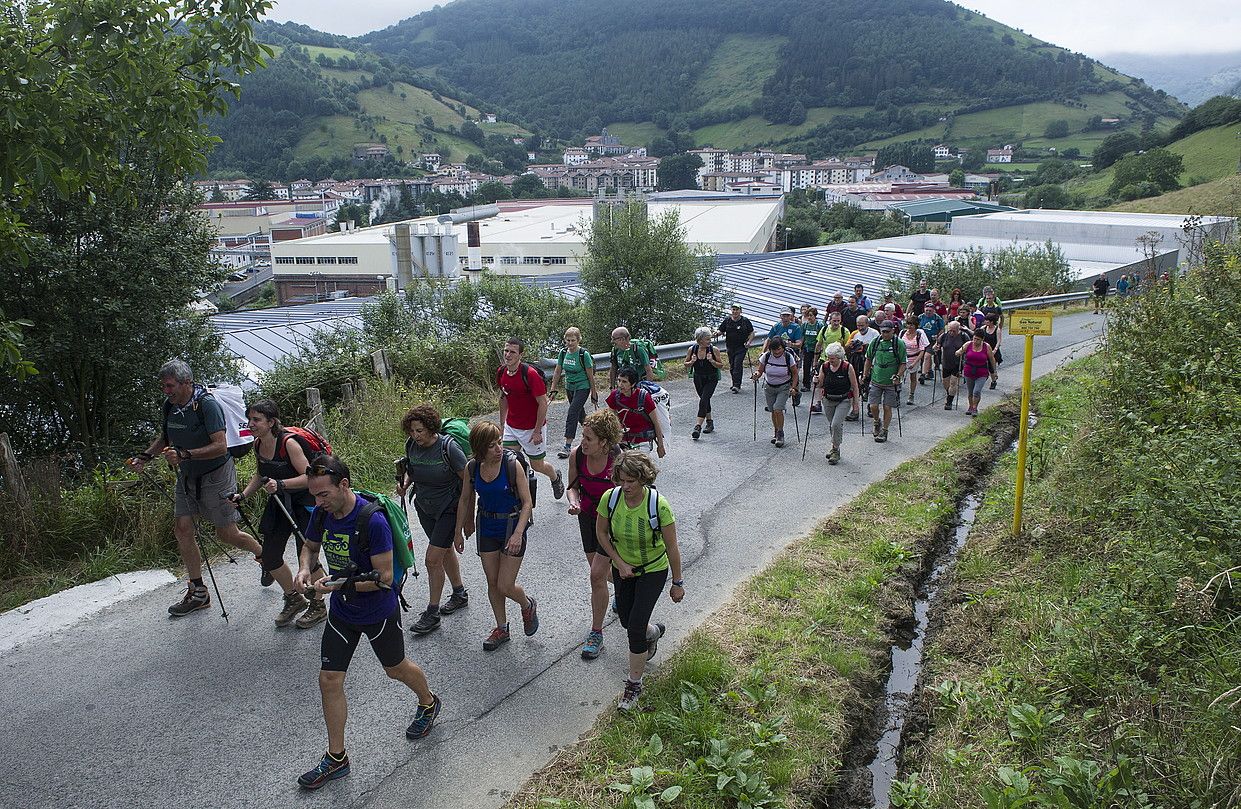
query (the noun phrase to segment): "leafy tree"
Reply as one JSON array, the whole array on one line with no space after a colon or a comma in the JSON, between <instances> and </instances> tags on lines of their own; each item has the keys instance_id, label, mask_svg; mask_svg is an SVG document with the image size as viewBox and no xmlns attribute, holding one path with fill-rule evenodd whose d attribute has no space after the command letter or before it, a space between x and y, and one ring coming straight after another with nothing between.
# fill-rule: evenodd
<instances>
[{"instance_id":1,"label":"leafy tree","mask_svg":"<svg viewBox=\"0 0 1241 809\"><path fill-rule=\"evenodd\" d=\"M608 346L611 328L626 325L634 336L651 338L658 343L688 339L695 327L718 317L723 304L721 283L716 275L714 256L694 250L685 242L685 231L673 209L651 218L644 203L610 206L590 227L581 264L580 280L586 292L587 336L590 345Z\"/></svg>"},{"instance_id":2,"label":"leafy tree","mask_svg":"<svg viewBox=\"0 0 1241 809\"><path fill-rule=\"evenodd\" d=\"M247 201L262 201L275 199L275 192L272 183L267 180L259 180L253 183L251 191L242 198Z\"/></svg>"},{"instance_id":3,"label":"leafy tree","mask_svg":"<svg viewBox=\"0 0 1241 809\"><path fill-rule=\"evenodd\" d=\"M932 171L934 167L934 154L930 146L909 142L902 142L881 147L877 152L875 164L877 168L887 167L893 165L902 165L915 172L923 173Z\"/></svg>"},{"instance_id":4,"label":"leafy tree","mask_svg":"<svg viewBox=\"0 0 1241 809\"><path fill-rule=\"evenodd\" d=\"M1052 159L1040 163L1031 181L1031 185L1042 185L1052 183L1061 183L1073 178L1079 173L1079 169L1071 161L1060 159Z\"/></svg>"},{"instance_id":5,"label":"leafy tree","mask_svg":"<svg viewBox=\"0 0 1241 809\"><path fill-rule=\"evenodd\" d=\"M1109 136L1103 140L1095 150L1092 157L1092 163L1095 170L1100 171L1109 167L1115 163L1128 152L1135 151L1141 147L1141 141L1138 136L1130 132L1120 132Z\"/></svg>"},{"instance_id":6,"label":"leafy tree","mask_svg":"<svg viewBox=\"0 0 1241 809\"><path fill-rule=\"evenodd\" d=\"M965 174L964 170L960 168L956 168L951 171L949 175L949 185L953 187L963 188L965 184Z\"/></svg>"},{"instance_id":7,"label":"leafy tree","mask_svg":"<svg viewBox=\"0 0 1241 809\"><path fill-rule=\"evenodd\" d=\"M1064 209L1070 207L1071 202L1069 194L1061 185L1048 184L1039 186L1029 189L1024 196L1024 204L1026 208Z\"/></svg>"},{"instance_id":8,"label":"leafy tree","mask_svg":"<svg viewBox=\"0 0 1241 809\"><path fill-rule=\"evenodd\" d=\"M805 105L799 100L792 103L786 118L786 122L790 125L796 126L804 123L807 118L807 111Z\"/></svg>"},{"instance_id":9,"label":"leafy tree","mask_svg":"<svg viewBox=\"0 0 1241 809\"><path fill-rule=\"evenodd\" d=\"M473 196L474 200L482 202L493 203L499 200L506 200L512 198L512 194L507 186L497 181L490 181L480 184Z\"/></svg>"},{"instance_id":10,"label":"leafy tree","mask_svg":"<svg viewBox=\"0 0 1241 809\"><path fill-rule=\"evenodd\" d=\"M985 164L985 151L981 149L969 149L966 153L961 166L966 170L975 171L982 169Z\"/></svg>"},{"instance_id":11,"label":"leafy tree","mask_svg":"<svg viewBox=\"0 0 1241 809\"><path fill-rule=\"evenodd\" d=\"M222 192L220 185L216 184L213 188L209 201L213 203L218 203L225 202L226 200Z\"/></svg>"},{"instance_id":12,"label":"leafy tree","mask_svg":"<svg viewBox=\"0 0 1241 809\"><path fill-rule=\"evenodd\" d=\"M7 320L0 310L0 377L15 377L19 382L38 372L31 361L23 358L21 351L23 340L23 329L34 325L30 321L16 320Z\"/></svg>"},{"instance_id":13,"label":"leafy tree","mask_svg":"<svg viewBox=\"0 0 1241 809\"><path fill-rule=\"evenodd\" d=\"M781 224L781 230L777 234L780 246L789 249L817 246L820 242L822 234L818 219L813 210L804 208L794 208L789 210Z\"/></svg>"},{"instance_id":14,"label":"leafy tree","mask_svg":"<svg viewBox=\"0 0 1241 809\"><path fill-rule=\"evenodd\" d=\"M1069 133L1069 124L1067 120L1061 119L1051 121L1045 126L1044 137L1048 139L1057 139L1067 137Z\"/></svg>"},{"instance_id":15,"label":"leafy tree","mask_svg":"<svg viewBox=\"0 0 1241 809\"><path fill-rule=\"evenodd\" d=\"M463 138L480 146L484 145L486 141L486 137L484 132L479 125L471 120L464 120L460 126L459 130L460 134Z\"/></svg>"},{"instance_id":16,"label":"leafy tree","mask_svg":"<svg viewBox=\"0 0 1241 809\"><path fill-rule=\"evenodd\" d=\"M695 154L676 154L661 158L658 169L658 180L660 190L671 190L694 189L698 187L697 178L697 172L703 165L701 157Z\"/></svg>"},{"instance_id":17,"label":"leafy tree","mask_svg":"<svg viewBox=\"0 0 1241 809\"><path fill-rule=\"evenodd\" d=\"M990 253L977 249L951 254L936 254L927 265L913 265L910 274L910 283L915 289L921 280L926 280L929 287L945 290L960 288L966 301L980 298L983 286L991 285L1000 299L1013 299L1035 295L1067 291L1073 280L1071 268L1057 247L1048 243L1043 245L1004 248Z\"/></svg>"},{"instance_id":18,"label":"leafy tree","mask_svg":"<svg viewBox=\"0 0 1241 809\"><path fill-rule=\"evenodd\" d=\"M546 198L550 193L541 180L534 174L523 174L515 180L511 188L512 197L519 199L529 199Z\"/></svg>"},{"instance_id":19,"label":"leafy tree","mask_svg":"<svg viewBox=\"0 0 1241 809\"><path fill-rule=\"evenodd\" d=\"M1124 157L1115 164L1113 179L1108 193L1118 197L1120 189L1133 185L1149 183L1161 191L1173 190L1180 187L1179 177L1183 170L1183 156L1161 148L1154 148L1141 153Z\"/></svg>"}]
</instances>

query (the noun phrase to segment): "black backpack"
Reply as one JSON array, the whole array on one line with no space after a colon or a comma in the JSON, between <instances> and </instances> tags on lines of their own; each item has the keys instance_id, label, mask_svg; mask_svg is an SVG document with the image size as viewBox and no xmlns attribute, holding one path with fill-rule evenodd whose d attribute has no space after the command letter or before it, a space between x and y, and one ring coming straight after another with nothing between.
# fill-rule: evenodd
<instances>
[{"instance_id":1,"label":"black backpack","mask_svg":"<svg viewBox=\"0 0 1241 809\"><path fill-rule=\"evenodd\" d=\"M537 504L537 477L524 453L505 449L501 460L507 473L510 457L514 457L526 476L531 497L532 516L529 524L533 526L533 510ZM512 497L520 504L520 497L513 478L510 473L507 479L508 489ZM467 465L467 472L473 484L478 468L478 463L476 459L471 459ZM476 492L478 483L474 483Z\"/></svg>"},{"instance_id":2,"label":"black backpack","mask_svg":"<svg viewBox=\"0 0 1241 809\"><path fill-rule=\"evenodd\" d=\"M521 378L528 394L533 392L528 378L527 369L533 368L542 380L545 387L545 391L550 390L550 381L545 371L539 366L521 362L519 365L518 374ZM502 376L506 370L504 366L500 366L497 370L496 375L496 386L500 389Z\"/></svg>"}]
</instances>

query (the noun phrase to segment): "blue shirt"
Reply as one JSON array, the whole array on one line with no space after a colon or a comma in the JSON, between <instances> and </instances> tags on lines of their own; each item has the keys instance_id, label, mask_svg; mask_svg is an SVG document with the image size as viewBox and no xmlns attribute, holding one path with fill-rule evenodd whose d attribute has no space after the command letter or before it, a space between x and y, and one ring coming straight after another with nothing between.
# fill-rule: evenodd
<instances>
[{"instance_id":1,"label":"blue shirt","mask_svg":"<svg viewBox=\"0 0 1241 809\"><path fill-rule=\"evenodd\" d=\"M945 326L944 320L937 314L929 314L923 313L919 318L919 326L924 332L929 340L933 342L938 334L942 331Z\"/></svg>"},{"instance_id":2,"label":"blue shirt","mask_svg":"<svg viewBox=\"0 0 1241 809\"><path fill-rule=\"evenodd\" d=\"M768 334L768 339L778 336L782 337L785 341L786 345L794 341L801 341L803 338L803 332L801 326L796 323L790 323L787 327L778 321L771 329Z\"/></svg>"},{"instance_id":3,"label":"blue shirt","mask_svg":"<svg viewBox=\"0 0 1241 809\"><path fill-rule=\"evenodd\" d=\"M371 556L393 551L393 538L387 519L381 511L371 515L368 527L369 554L364 555L353 541L359 512L369 501L358 495L354 510L340 520L325 510L319 509L322 516L322 532L320 536L329 571L334 574L345 569L351 560L362 574L374 570ZM357 592L348 594L338 591L331 593L330 608L332 616L348 623L360 625L378 623L390 617L398 605L397 593L392 590L379 590L372 592Z\"/></svg>"}]
</instances>

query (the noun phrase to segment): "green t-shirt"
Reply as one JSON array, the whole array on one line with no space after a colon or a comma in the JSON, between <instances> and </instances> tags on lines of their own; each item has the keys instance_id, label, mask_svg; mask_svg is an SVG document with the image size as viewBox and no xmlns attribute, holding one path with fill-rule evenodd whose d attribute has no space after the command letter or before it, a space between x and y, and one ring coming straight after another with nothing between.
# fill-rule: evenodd
<instances>
[{"instance_id":1,"label":"green t-shirt","mask_svg":"<svg viewBox=\"0 0 1241 809\"><path fill-rule=\"evenodd\" d=\"M650 358L645 350L632 342L630 348L624 349L613 349L611 357L613 366L617 373L627 367L632 367L638 371L640 380L646 379Z\"/></svg>"},{"instance_id":2,"label":"green t-shirt","mask_svg":"<svg viewBox=\"0 0 1241 809\"><path fill-rule=\"evenodd\" d=\"M810 353L814 352L821 326L817 319L813 322L805 321L802 323L803 335L803 349Z\"/></svg>"},{"instance_id":3,"label":"green t-shirt","mask_svg":"<svg viewBox=\"0 0 1241 809\"><path fill-rule=\"evenodd\" d=\"M593 356L584 349L579 348L576 352L570 353L562 349L558 358L558 364L565 376L565 387L568 392L590 388L590 384L585 369L593 369Z\"/></svg>"},{"instance_id":4,"label":"green t-shirt","mask_svg":"<svg viewBox=\"0 0 1241 809\"><path fill-rule=\"evenodd\" d=\"M211 394L203 394L180 409L167 401L164 406L165 418L163 434L167 446L194 449L208 446L211 442L211 434L226 430L223 409ZM178 475L183 478L191 479L199 477L224 465L230 457L226 453L220 457L203 460L185 460L178 465Z\"/></svg>"},{"instance_id":5,"label":"green t-shirt","mask_svg":"<svg viewBox=\"0 0 1241 809\"><path fill-rule=\"evenodd\" d=\"M867 355L871 362L871 383L881 385L890 385L896 372L907 362L907 352L903 341L894 337L890 339L882 338L874 340L868 348Z\"/></svg>"},{"instance_id":6,"label":"green t-shirt","mask_svg":"<svg viewBox=\"0 0 1241 809\"><path fill-rule=\"evenodd\" d=\"M663 570L669 567L665 545L661 533L652 531L649 520L647 499L652 490L648 488L646 494L634 509L628 506L622 493L618 498L616 507L610 517L610 528L613 546L624 561L633 566L641 566L648 572ZM663 495L658 495L657 508L661 526L672 525L675 521L669 505ZM607 508L613 489L609 489L600 497L601 513L607 515Z\"/></svg>"}]
</instances>

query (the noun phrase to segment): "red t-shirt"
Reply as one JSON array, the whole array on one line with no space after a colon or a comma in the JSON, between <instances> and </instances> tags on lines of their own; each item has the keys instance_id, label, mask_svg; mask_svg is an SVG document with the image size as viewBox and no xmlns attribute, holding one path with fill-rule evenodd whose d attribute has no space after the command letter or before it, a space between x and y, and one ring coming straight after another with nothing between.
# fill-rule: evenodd
<instances>
[{"instance_id":1,"label":"red t-shirt","mask_svg":"<svg viewBox=\"0 0 1241 809\"><path fill-rule=\"evenodd\" d=\"M653 433L653 414L656 407L652 397L638 388L634 388L628 396L622 395L619 389L615 389L607 396L606 404L619 415L627 440L648 433Z\"/></svg>"},{"instance_id":2,"label":"red t-shirt","mask_svg":"<svg viewBox=\"0 0 1241 809\"><path fill-rule=\"evenodd\" d=\"M522 381L518 374L509 374L506 368L501 368L499 374L499 385L508 405L506 423L515 429L526 430L534 429L536 423L538 407L537 397L546 394L546 386L540 374L532 367L527 364L522 366L526 372L529 385Z\"/></svg>"}]
</instances>

